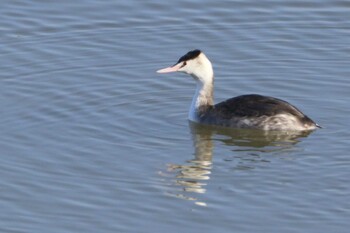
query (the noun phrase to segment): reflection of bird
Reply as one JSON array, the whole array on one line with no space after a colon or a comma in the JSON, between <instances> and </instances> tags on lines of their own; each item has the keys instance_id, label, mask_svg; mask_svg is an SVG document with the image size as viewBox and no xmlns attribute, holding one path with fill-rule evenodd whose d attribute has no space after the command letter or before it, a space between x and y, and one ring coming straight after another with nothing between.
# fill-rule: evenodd
<instances>
[{"instance_id":1,"label":"reflection of bird","mask_svg":"<svg viewBox=\"0 0 350 233\"><path fill-rule=\"evenodd\" d=\"M271 155L274 151L277 156L286 155L282 152L289 152L299 142L309 135L313 131L267 131L257 130L237 129L227 128L210 125L203 125L193 122L189 122L189 128L192 136L194 151L194 158L188 160L182 164L168 164L168 173L161 173L164 175L172 175L171 183L174 187L168 194L175 197L192 201L197 205L206 206L206 202L201 201L208 188L210 187L213 164L214 148L215 144L221 144L235 152L224 156L224 161L233 164L233 169L242 171L254 169L261 163L265 163L270 162L269 157L264 155ZM220 161L223 157L219 153Z\"/></svg>"},{"instance_id":2,"label":"reflection of bird","mask_svg":"<svg viewBox=\"0 0 350 233\"><path fill-rule=\"evenodd\" d=\"M205 55L199 50L193 50L182 56L174 66L173 66L156 71L159 73L178 72L183 72L191 75L197 83L197 88L193 98L189 114L189 119L195 122L237 128L249 128L267 130L313 130L319 127L317 124L295 107L287 102L276 98L252 94L235 97L214 105L213 100L213 85L214 75L211 63Z\"/></svg>"}]
</instances>

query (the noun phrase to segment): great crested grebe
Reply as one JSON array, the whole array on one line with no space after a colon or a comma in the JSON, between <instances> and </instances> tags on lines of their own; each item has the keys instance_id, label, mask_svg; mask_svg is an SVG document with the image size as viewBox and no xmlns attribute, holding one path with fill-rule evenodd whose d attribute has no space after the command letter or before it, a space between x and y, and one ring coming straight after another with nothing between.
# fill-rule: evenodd
<instances>
[{"instance_id":1,"label":"great crested grebe","mask_svg":"<svg viewBox=\"0 0 350 233\"><path fill-rule=\"evenodd\" d=\"M287 102L276 98L254 94L237 96L214 105L213 98L213 87L214 75L212 65L204 53L199 50L193 50L181 57L175 65L162 69L158 70L157 73L182 72L187 73L193 77L197 85L195 94L193 98L189 113L189 120L199 123L236 128L246 128L266 130L313 130L320 126L295 107Z\"/></svg>"}]
</instances>

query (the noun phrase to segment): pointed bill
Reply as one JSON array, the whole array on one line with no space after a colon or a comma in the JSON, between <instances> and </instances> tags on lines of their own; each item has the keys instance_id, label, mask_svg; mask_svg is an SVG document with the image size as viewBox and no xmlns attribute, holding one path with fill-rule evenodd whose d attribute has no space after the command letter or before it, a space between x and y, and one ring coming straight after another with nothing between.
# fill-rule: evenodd
<instances>
[{"instance_id":1,"label":"pointed bill","mask_svg":"<svg viewBox=\"0 0 350 233\"><path fill-rule=\"evenodd\" d=\"M181 67L182 63L178 63L180 64L176 64L176 65L165 68L158 70L157 69L157 73L167 73L174 72L178 71Z\"/></svg>"}]
</instances>

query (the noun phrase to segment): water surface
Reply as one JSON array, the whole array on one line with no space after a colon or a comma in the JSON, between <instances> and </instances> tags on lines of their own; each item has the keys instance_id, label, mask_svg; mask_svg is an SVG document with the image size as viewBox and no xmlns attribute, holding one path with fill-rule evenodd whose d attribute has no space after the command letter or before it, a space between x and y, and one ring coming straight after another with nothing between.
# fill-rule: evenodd
<instances>
[{"instance_id":1,"label":"water surface","mask_svg":"<svg viewBox=\"0 0 350 233\"><path fill-rule=\"evenodd\" d=\"M0 231L6 232L234 232L348 232L350 215L349 154L350 48L350 4L345 1L181 1L174 2L154 1L91 1L3 1L0 10L0 104L1 108L0 129L1 164L0 169ZM187 120L187 112L194 90L194 80L182 74L160 75L154 73L157 69L174 64L181 55L194 48L202 49L214 64L216 102L241 94L256 93L284 99L297 106L324 128L308 134L270 134L238 130L228 130L191 124Z\"/></svg>"}]
</instances>

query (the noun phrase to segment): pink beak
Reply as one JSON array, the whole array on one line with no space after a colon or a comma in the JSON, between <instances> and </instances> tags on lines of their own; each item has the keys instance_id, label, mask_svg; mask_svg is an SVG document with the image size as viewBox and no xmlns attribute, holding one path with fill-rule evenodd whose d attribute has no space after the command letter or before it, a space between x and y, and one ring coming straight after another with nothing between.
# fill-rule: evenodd
<instances>
[{"instance_id":1,"label":"pink beak","mask_svg":"<svg viewBox=\"0 0 350 233\"><path fill-rule=\"evenodd\" d=\"M157 73L166 73L175 72L179 70L181 68L182 64L183 63L178 63L180 64L176 64L176 65L165 68L158 70L157 69Z\"/></svg>"}]
</instances>

